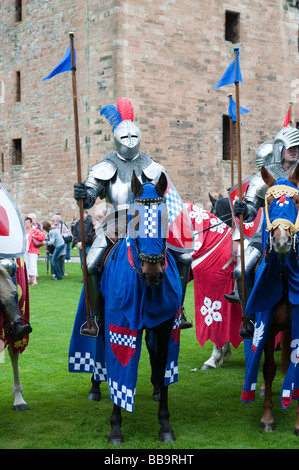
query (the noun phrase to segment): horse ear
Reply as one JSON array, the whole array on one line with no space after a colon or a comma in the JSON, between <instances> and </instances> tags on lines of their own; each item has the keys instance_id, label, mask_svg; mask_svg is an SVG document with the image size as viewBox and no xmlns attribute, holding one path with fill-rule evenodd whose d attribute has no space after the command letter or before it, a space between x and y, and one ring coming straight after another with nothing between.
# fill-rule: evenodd
<instances>
[{"instance_id":1,"label":"horse ear","mask_svg":"<svg viewBox=\"0 0 299 470\"><path fill-rule=\"evenodd\" d=\"M210 201L212 204L213 206L215 204L216 200L209 192L209 197Z\"/></svg>"},{"instance_id":2,"label":"horse ear","mask_svg":"<svg viewBox=\"0 0 299 470\"><path fill-rule=\"evenodd\" d=\"M273 186L276 181L276 180L270 172L263 166L262 165L260 172L261 170L261 175L264 181L268 187L269 187Z\"/></svg>"},{"instance_id":3,"label":"horse ear","mask_svg":"<svg viewBox=\"0 0 299 470\"><path fill-rule=\"evenodd\" d=\"M160 176L157 184L156 185L156 190L158 195L162 197L164 194L167 188L167 178L164 172L162 172Z\"/></svg>"},{"instance_id":4,"label":"horse ear","mask_svg":"<svg viewBox=\"0 0 299 470\"><path fill-rule=\"evenodd\" d=\"M136 175L134 169L132 173L131 186L132 192L136 198L136 196L138 196L142 195L143 191L143 187Z\"/></svg>"},{"instance_id":5,"label":"horse ear","mask_svg":"<svg viewBox=\"0 0 299 470\"><path fill-rule=\"evenodd\" d=\"M289 180L292 184L297 187L299 182L299 163L297 163L296 167L293 173L290 175Z\"/></svg>"}]
</instances>

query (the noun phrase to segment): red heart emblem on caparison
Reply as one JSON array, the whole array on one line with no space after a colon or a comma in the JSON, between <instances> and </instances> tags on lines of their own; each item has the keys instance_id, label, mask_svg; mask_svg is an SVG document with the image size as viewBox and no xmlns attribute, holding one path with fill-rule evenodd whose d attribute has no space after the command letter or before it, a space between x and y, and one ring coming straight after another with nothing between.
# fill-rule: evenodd
<instances>
[{"instance_id":1,"label":"red heart emblem on caparison","mask_svg":"<svg viewBox=\"0 0 299 470\"><path fill-rule=\"evenodd\" d=\"M9 236L9 221L7 213L4 207L0 206L0 236Z\"/></svg>"}]
</instances>

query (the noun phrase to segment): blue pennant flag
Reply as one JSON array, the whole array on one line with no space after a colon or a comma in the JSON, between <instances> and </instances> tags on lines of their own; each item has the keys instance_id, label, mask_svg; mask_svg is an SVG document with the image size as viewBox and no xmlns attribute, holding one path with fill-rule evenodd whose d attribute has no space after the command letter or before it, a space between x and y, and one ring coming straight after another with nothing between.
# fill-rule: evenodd
<instances>
[{"instance_id":1,"label":"blue pennant flag","mask_svg":"<svg viewBox=\"0 0 299 470\"><path fill-rule=\"evenodd\" d=\"M239 61L239 52L237 49L236 53L236 57L226 70L223 75L219 82L212 88L214 89L219 88L223 86L239 82L243 82L242 77ZM235 59L236 61L236 67L235 64Z\"/></svg>"},{"instance_id":2,"label":"blue pennant flag","mask_svg":"<svg viewBox=\"0 0 299 470\"><path fill-rule=\"evenodd\" d=\"M230 96L229 109L228 107L229 117L232 117L232 119L235 123L236 119L236 104L232 98L232 96ZM240 116L242 114L248 113L251 111L247 109L240 106L239 108L240 112Z\"/></svg>"},{"instance_id":3,"label":"blue pennant flag","mask_svg":"<svg viewBox=\"0 0 299 470\"><path fill-rule=\"evenodd\" d=\"M59 64L52 70L48 76L42 79L42 81L48 80L56 75L67 71L71 71L71 55L70 44L63 58ZM76 53L74 48L74 53L75 63L76 65Z\"/></svg>"}]
</instances>

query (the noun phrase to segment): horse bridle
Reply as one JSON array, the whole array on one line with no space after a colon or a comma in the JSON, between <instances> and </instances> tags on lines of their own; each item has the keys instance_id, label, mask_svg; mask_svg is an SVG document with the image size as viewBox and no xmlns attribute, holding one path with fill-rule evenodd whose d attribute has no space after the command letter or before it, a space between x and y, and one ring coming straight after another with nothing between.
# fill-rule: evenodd
<instances>
[{"instance_id":1,"label":"horse bridle","mask_svg":"<svg viewBox=\"0 0 299 470\"><path fill-rule=\"evenodd\" d=\"M293 223L286 219L279 218L275 219L271 222L270 220L269 213L268 198L272 196L277 199L284 195L291 198L299 193L298 189L285 185L277 185L269 187L265 195L265 216L267 225L266 229L269 233L267 244L267 254L271 253L273 246L273 232L280 224L285 230L289 229L291 237L292 243L292 248L297 257L297 250L298 242L297 233L299 229L299 210L297 216L295 223Z\"/></svg>"},{"instance_id":2,"label":"horse bridle","mask_svg":"<svg viewBox=\"0 0 299 470\"><path fill-rule=\"evenodd\" d=\"M135 240L136 246L136 250L141 267L145 261L146 262L153 264L160 262L163 270L165 269L166 255L167 250L166 237L164 241L164 249L162 253L158 255L147 255L140 250L138 243L138 238L136 234L135 225L134 227L132 223L131 228ZM152 204L156 204L157 205L165 203L166 205L166 200L163 196L159 196L154 198L144 198L137 197L132 200L132 205L149 206ZM138 269L134 262L134 268L138 273L142 275L142 271Z\"/></svg>"}]
</instances>

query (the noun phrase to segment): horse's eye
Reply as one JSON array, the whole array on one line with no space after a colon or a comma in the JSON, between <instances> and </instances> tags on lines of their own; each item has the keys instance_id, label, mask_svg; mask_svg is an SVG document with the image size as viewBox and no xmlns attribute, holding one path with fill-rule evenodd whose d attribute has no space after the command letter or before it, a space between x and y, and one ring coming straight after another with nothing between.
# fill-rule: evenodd
<instances>
[{"instance_id":1,"label":"horse's eye","mask_svg":"<svg viewBox=\"0 0 299 470\"><path fill-rule=\"evenodd\" d=\"M273 195L272 195L268 197L267 200L269 206L270 206L274 199Z\"/></svg>"},{"instance_id":2,"label":"horse's eye","mask_svg":"<svg viewBox=\"0 0 299 470\"><path fill-rule=\"evenodd\" d=\"M299 197L295 197L294 199L294 203L296 208L299 209Z\"/></svg>"}]
</instances>

